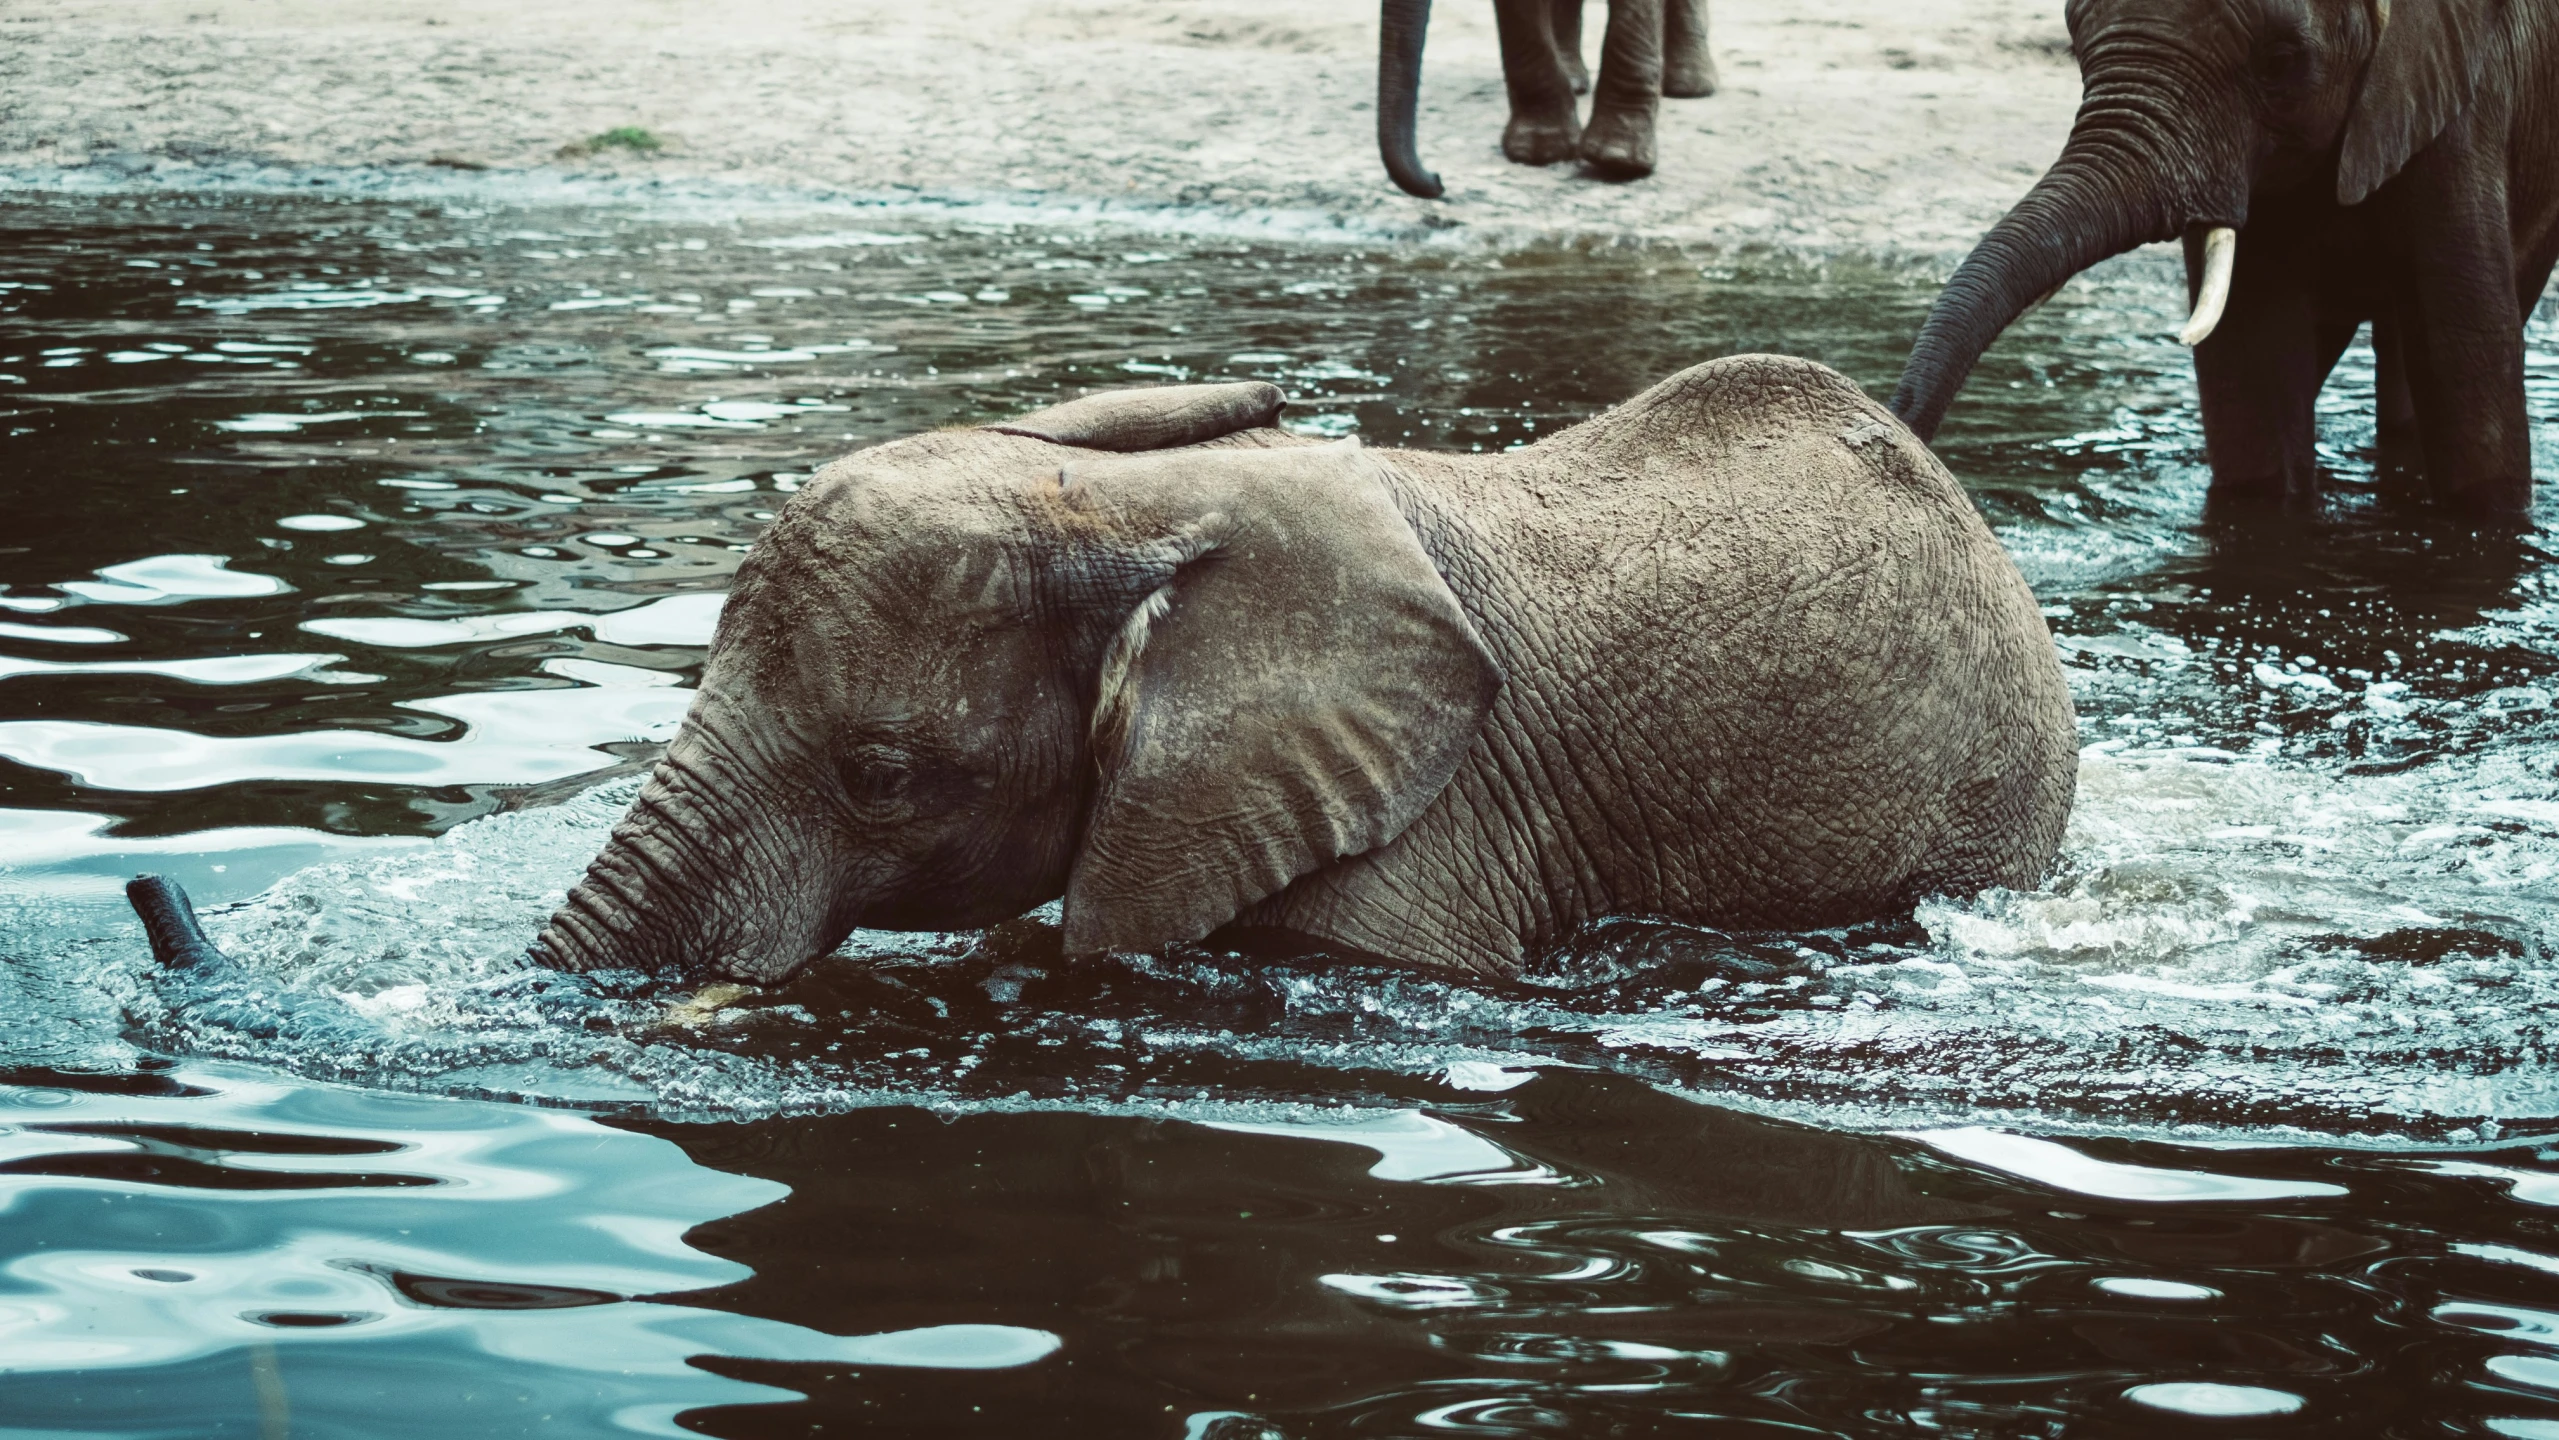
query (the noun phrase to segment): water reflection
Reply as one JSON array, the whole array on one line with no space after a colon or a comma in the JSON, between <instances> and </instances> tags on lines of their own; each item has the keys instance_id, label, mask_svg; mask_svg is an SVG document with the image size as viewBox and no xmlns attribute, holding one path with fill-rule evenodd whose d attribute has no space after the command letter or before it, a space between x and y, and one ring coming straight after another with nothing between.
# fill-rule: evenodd
<instances>
[{"instance_id":1,"label":"water reflection","mask_svg":"<svg viewBox=\"0 0 2559 1440\"><path fill-rule=\"evenodd\" d=\"M2077 1171L2180 1177L2118 1197L1930 1159L1948 1148L1816 1130L1692 1104L1607 1073L1547 1070L1491 1096L1447 1086L1412 1118L1263 1123L882 1109L820 1119L695 1126L644 1123L708 1165L782 1181L787 1200L704 1227L696 1242L757 1272L701 1301L834 1331L936 1322L985 1304L1064 1338L1057 1365L965 1380L797 1365L718 1366L806 1393L803 1402L696 1416L710 1432L750 1437L890 1414L924 1432L1004 1433L1070 1414L1087 1433L1344 1435L1720 1422L1737 1433L1886 1433L1933 1426L1982 1433L2155 1433L2155 1414L2302 1414L2342 1434L2425 1415L2559 1416L2559 1404L2479 1399L2479 1377L2531 1373L2540 1352L2478 1344L2489 1332L2546 1345L2551 1317L2503 1324L2485 1295L2513 1293L2514 1276L2448 1259L2425 1234L2461 1214L2462 1196L2397 1193L2421 1211L2376 1224L2349 1197L2390 1175L2385 1165L2285 1151L2137 1149L2142 1166L2050 1142L2011 1141L2073 1156ZM2468 1295L2406 1337L2402 1310L2449 1287ZM1471 1135L1484 1152L1458 1154L1447 1134Z\"/></svg>"},{"instance_id":2,"label":"water reflection","mask_svg":"<svg viewBox=\"0 0 2559 1440\"><path fill-rule=\"evenodd\" d=\"M2559 1195L2559 1150L2529 1146L2416 1155L2022 1137L1981 1128L1897 1138L1818 1129L1686 1101L1610 1072L1476 1064L1433 1076L1369 1076L1404 1108L1254 1109L1212 1103L1155 1116L888 1107L793 1119L688 1123L387 1095L198 1065L82 1075L20 1068L0 1081L0 1391L14 1424L57 1434L156 1433L176 1413L201 1433L779 1435L838 1425L937 1434L1077 1433L1307 1436L1715 1423L1749 1431L2155 1434L2153 1415L2292 1414L2335 1434L2463 1423L2521 1436L2559 1419L2542 1377L2559 1358L2547 1208Z\"/></svg>"},{"instance_id":3,"label":"water reflection","mask_svg":"<svg viewBox=\"0 0 2559 1440\"><path fill-rule=\"evenodd\" d=\"M0 1402L11 1427L45 1433L163 1433L176 1415L190 1434L685 1434L676 1417L699 1406L788 1399L788 1393L706 1372L703 1358L979 1371L1036 1364L1057 1349L1055 1337L1023 1327L967 1321L881 1333L818 1332L757 1315L644 1298L727 1284L746 1272L686 1241L694 1225L774 1201L779 1185L694 1167L672 1146L573 1114L287 1085L236 1072L196 1069L109 1076L13 1071L0 1099Z\"/></svg>"}]
</instances>

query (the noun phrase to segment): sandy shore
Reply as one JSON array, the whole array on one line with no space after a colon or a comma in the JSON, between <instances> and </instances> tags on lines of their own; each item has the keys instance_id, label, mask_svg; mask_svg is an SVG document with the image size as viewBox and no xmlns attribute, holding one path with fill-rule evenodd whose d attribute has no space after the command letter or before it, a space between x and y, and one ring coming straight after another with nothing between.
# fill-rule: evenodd
<instances>
[{"instance_id":1,"label":"sandy shore","mask_svg":"<svg viewBox=\"0 0 2559 1440\"><path fill-rule=\"evenodd\" d=\"M1375 4L1359 0L767 0L754 6L656 0L0 0L0 173L37 185L68 170L158 184L276 169L655 181L686 189L734 186L834 198L902 195L1296 212L1367 230L1469 229L1492 239L1542 234L1632 235L1721 244L1948 256L1965 248L2059 149L2078 91L2054 0L1718 0L1714 38L1726 88L1714 99L1664 102L1660 174L1628 186L1504 163L1497 146L1505 109L1489 3L1441 0L1432 26L1422 117L1422 150L1450 186L1440 203L1405 198L1383 178L1374 151ZM624 125L664 138L661 154L563 157L561 147Z\"/></svg>"}]
</instances>

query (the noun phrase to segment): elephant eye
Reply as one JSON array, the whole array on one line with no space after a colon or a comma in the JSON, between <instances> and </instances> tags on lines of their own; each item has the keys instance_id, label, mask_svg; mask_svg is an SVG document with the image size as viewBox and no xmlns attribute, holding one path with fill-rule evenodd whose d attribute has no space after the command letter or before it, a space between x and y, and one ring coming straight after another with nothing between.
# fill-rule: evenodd
<instances>
[{"instance_id":1,"label":"elephant eye","mask_svg":"<svg viewBox=\"0 0 2559 1440\"><path fill-rule=\"evenodd\" d=\"M892 747L864 744L848 756L843 766L843 774L848 792L857 803L875 807L896 805L907 799L914 785L916 771L910 757Z\"/></svg>"},{"instance_id":2,"label":"elephant eye","mask_svg":"<svg viewBox=\"0 0 2559 1440\"><path fill-rule=\"evenodd\" d=\"M2314 65L2314 53L2301 37L2290 33L2280 33L2260 38L2254 49L2252 67L2260 84L2272 91L2283 92L2301 89L2308 85Z\"/></svg>"}]
</instances>

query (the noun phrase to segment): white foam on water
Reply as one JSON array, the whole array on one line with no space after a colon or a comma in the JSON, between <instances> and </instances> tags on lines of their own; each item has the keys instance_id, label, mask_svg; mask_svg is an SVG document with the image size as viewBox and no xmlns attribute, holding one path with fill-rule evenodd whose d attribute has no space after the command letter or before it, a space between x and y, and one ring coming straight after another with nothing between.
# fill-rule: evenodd
<instances>
[{"instance_id":1,"label":"white foam on water","mask_svg":"<svg viewBox=\"0 0 2559 1440\"><path fill-rule=\"evenodd\" d=\"M817 250L837 248L864 248L925 243L930 237L925 235L861 230L839 230L813 234L741 240L739 244L754 248L785 250Z\"/></svg>"},{"instance_id":2,"label":"white foam on water","mask_svg":"<svg viewBox=\"0 0 2559 1440\"><path fill-rule=\"evenodd\" d=\"M418 740L366 730L325 730L262 736L210 737L182 731L81 721L0 721L0 757L64 774L91 788L138 792L174 792L260 780L380 781L412 786L537 784L608 767L615 758L592 747L621 740L671 740L690 702L690 692L634 687L570 689L481 692L405 702L403 707L465 721L470 728L457 740Z\"/></svg>"},{"instance_id":3,"label":"white foam on water","mask_svg":"<svg viewBox=\"0 0 2559 1440\"><path fill-rule=\"evenodd\" d=\"M0 621L0 638L14 639L57 644L108 644L125 642L128 637L118 632L97 627L29 625Z\"/></svg>"},{"instance_id":4,"label":"white foam on water","mask_svg":"<svg viewBox=\"0 0 2559 1440\"><path fill-rule=\"evenodd\" d=\"M476 1027L469 985L518 971L527 945L563 899L641 784L636 775L604 783L564 803L485 817L403 853L324 865L296 874L247 905L206 918L208 931L235 957L302 990L336 995L392 1031L448 1024Z\"/></svg>"},{"instance_id":5,"label":"white foam on water","mask_svg":"<svg viewBox=\"0 0 2559 1440\"><path fill-rule=\"evenodd\" d=\"M601 614L566 611L538 611L472 615L447 619L395 617L335 617L302 622L304 632L382 648L409 649L468 644L495 639L588 628L603 643L636 646L658 645L708 648L725 595L718 593L692 593L669 596L627 609Z\"/></svg>"},{"instance_id":6,"label":"white foam on water","mask_svg":"<svg viewBox=\"0 0 2559 1440\"><path fill-rule=\"evenodd\" d=\"M2261 1387L2204 1382L2169 1382L2135 1386L2125 1392L2127 1399L2153 1409L2194 1416L2216 1418L2241 1418L2292 1414L2303 1407L2304 1398L2290 1392Z\"/></svg>"},{"instance_id":7,"label":"white foam on water","mask_svg":"<svg viewBox=\"0 0 2559 1440\"><path fill-rule=\"evenodd\" d=\"M2169 1280L2137 1277L2102 1277L2092 1282L2095 1288L2105 1293L2128 1298L2174 1301L2197 1301L2221 1298L2221 1291L2205 1286Z\"/></svg>"},{"instance_id":8,"label":"white foam on water","mask_svg":"<svg viewBox=\"0 0 2559 1440\"><path fill-rule=\"evenodd\" d=\"M2093 751L2060 874L2046 889L1922 906L1923 938L1851 949L1782 983L1720 986L1651 1009L1579 1011L1562 998L1475 988L1409 972L1336 965L1249 967L1273 1017L1242 1034L1196 1017L1184 997L1235 985L1234 972L1176 956L1143 962L1166 988L1165 1011L1113 1020L1155 1047L1446 1076L1460 1091L1514 1082L1524 1061L1674 1066L1684 1084L1777 1109L1808 1104L1829 1120L1897 1128L1977 1134L1967 1159L2091 1192L2162 1200L2239 1195L2210 1177L2105 1165L2050 1142L1994 1132L2082 1127L2171 1135L2187 1124L2373 1136L2559 1111L2552 1061L2531 1018L2559 1001L2544 946L2557 844L2533 815L2504 813L2542 781L2527 753L2493 752L2379 776L2216 751ZM425 1084L438 1074L508 1076L490 1087L554 1094L583 1074L678 1108L756 1111L869 1103L885 1083L869 1040L850 1038L841 1056L788 1060L700 1048L703 1037L637 1028L596 1042L512 988L523 949L597 850L639 781L626 777L558 806L474 820L423 846L315 867L208 924L251 970L297 995L327 996L343 1013L310 1036L257 1042L210 1027L191 1036L227 1054L328 1057L391 1047ZM669 734L690 694L652 671L562 670L599 688L475 693L422 704L492 735L541 738L587 769L611 758L582 747L611 732ZM960 953L969 938L857 935L842 966ZM440 627L382 637L412 644L451 643L474 624L390 620L316 623ZM680 600L706 630L720 597L700 594L642 606L652 627ZM929 1098L966 1067L895 1077L898 1093ZM787 1006L758 1023L832 1029L835 1019L786 1020ZM591 625L604 618L563 613L528 623ZM1087 1023L1034 1011L1007 1024ZM1073 1052L1056 1052L1059 1075L1079 1075ZM2288 1197L2331 1191L2266 1181ZM2518 1174L2519 1198L2538 1199L2537 1181Z\"/></svg>"},{"instance_id":9,"label":"white foam on water","mask_svg":"<svg viewBox=\"0 0 2559 1440\"><path fill-rule=\"evenodd\" d=\"M1062 1348L1063 1340L1053 1332L1027 1327L987 1324L950 1324L844 1338L826 1348L832 1353L812 1358L833 1359L847 1364L911 1368L984 1370L1018 1368L1039 1362Z\"/></svg>"},{"instance_id":10,"label":"white foam on water","mask_svg":"<svg viewBox=\"0 0 2559 1440\"><path fill-rule=\"evenodd\" d=\"M418 838L343 836L309 828L277 826L226 827L169 836L119 836L108 833L117 817L73 811L0 809L0 879L14 900L115 895L131 875L146 870L170 873L200 899L229 900L258 891L312 865L360 853L405 849L430 843Z\"/></svg>"},{"instance_id":11,"label":"white foam on water","mask_svg":"<svg viewBox=\"0 0 2559 1440\"><path fill-rule=\"evenodd\" d=\"M1337 1273L1320 1276L1318 1282L1333 1290L1401 1310L1422 1310L1477 1306L1492 1303L1500 1298L1498 1292L1476 1281L1453 1276L1411 1274L1369 1275Z\"/></svg>"},{"instance_id":12,"label":"white foam on water","mask_svg":"<svg viewBox=\"0 0 2559 1440\"><path fill-rule=\"evenodd\" d=\"M219 656L156 660L136 659L80 662L59 662L26 657L0 656L0 680L32 675L124 674L157 676L201 685L235 685L260 683L314 672L346 658L342 655L281 653ZM316 679L331 678L323 675L311 675Z\"/></svg>"},{"instance_id":13,"label":"white foam on water","mask_svg":"<svg viewBox=\"0 0 2559 1440\"><path fill-rule=\"evenodd\" d=\"M1515 1155L1470 1130L1414 1109L1367 1115L1333 1124L1204 1120L1208 1127L1237 1133L1305 1139L1363 1147L1377 1153L1379 1159L1367 1172L1374 1179L1415 1183L1522 1184L1560 1184L1562 1177L1545 1167Z\"/></svg>"},{"instance_id":14,"label":"white foam on water","mask_svg":"<svg viewBox=\"0 0 2559 1440\"><path fill-rule=\"evenodd\" d=\"M1481 1061L1463 1060L1450 1063L1442 1073L1443 1082L1455 1089L1483 1093L1499 1093L1514 1089L1535 1079L1538 1072L1530 1069L1512 1067Z\"/></svg>"},{"instance_id":15,"label":"white foam on water","mask_svg":"<svg viewBox=\"0 0 2559 1440\"><path fill-rule=\"evenodd\" d=\"M2504 1184L2508 1198L2518 1203L2548 1207L2559 1207L2559 1174L2497 1166L2467 1161L2410 1161L2411 1168L2438 1175L2495 1180ZM2559 1268L2559 1261L2549 1261L2550 1267Z\"/></svg>"},{"instance_id":16,"label":"white foam on water","mask_svg":"<svg viewBox=\"0 0 2559 1440\"><path fill-rule=\"evenodd\" d=\"M96 572L100 580L59 582L55 588L94 604L158 605L196 600L253 598L288 593L293 587L277 577L230 570L228 557L202 554L169 554L107 566Z\"/></svg>"},{"instance_id":17,"label":"white foam on water","mask_svg":"<svg viewBox=\"0 0 2559 1440\"><path fill-rule=\"evenodd\" d=\"M301 282L279 289L212 296L189 296L176 301L181 308L197 308L227 315L277 310L298 311L339 311L444 299L459 300L474 304L500 302L505 298L472 289L436 286L379 289L364 286L334 287L316 282Z\"/></svg>"},{"instance_id":18,"label":"white foam on water","mask_svg":"<svg viewBox=\"0 0 2559 1440\"><path fill-rule=\"evenodd\" d=\"M2519 1266L2559 1276L2559 1257L2499 1244L2457 1242L2448 1247L2452 1252L2500 1263Z\"/></svg>"},{"instance_id":19,"label":"white foam on water","mask_svg":"<svg viewBox=\"0 0 2559 1440\"><path fill-rule=\"evenodd\" d=\"M2546 750L2518 738L2382 775L2268 753L2102 747L2083 755L2078 803L2055 878L2040 889L1921 904L1927 946L1879 945L1819 965L1793 981L1799 1003L1745 1014L1712 1002L1613 1018L1601 1034L1611 1048L1706 1061L1752 1088L1813 1101L1874 1103L1876 1121L1972 1108L2072 1123L2285 1125L2380 1135L2450 1119L2468 1125L2559 1114L2559 1056L2535 1019L2559 1002L2559 825L2542 810L2555 791Z\"/></svg>"},{"instance_id":20,"label":"white foam on water","mask_svg":"<svg viewBox=\"0 0 2559 1440\"><path fill-rule=\"evenodd\" d=\"M2257 1201L2344 1196L2346 1187L2319 1182L2278 1181L2216 1174L2193 1169L2173 1170L2100 1161L2059 1142L1977 1127L1961 1127L1947 1130L1906 1132L1904 1136L1957 1159L2072 1193L2108 1199L2152 1203Z\"/></svg>"}]
</instances>

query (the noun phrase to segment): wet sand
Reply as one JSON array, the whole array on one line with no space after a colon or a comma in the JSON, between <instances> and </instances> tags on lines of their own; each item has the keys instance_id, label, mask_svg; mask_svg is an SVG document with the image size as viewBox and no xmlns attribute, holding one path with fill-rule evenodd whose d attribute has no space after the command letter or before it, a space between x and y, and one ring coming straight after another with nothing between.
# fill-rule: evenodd
<instances>
[{"instance_id":1,"label":"wet sand","mask_svg":"<svg viewBox=\"0 0 2559 1440\"><path fill-rule=\"evenodd\" d=\"M300 171L578 181L714 193L736 186L819 199L900 197L1212 210L1387 232L1462 229L1495 240L1566 234L1951 258L2018 195L2061 144L2078 92L2055 0L1718 0L1714 37L1725 88L1716 98L1664 102L1660 174L1626 186L1503 162L1497 145L1505 110L1490 4L1442 0L1431 26L1421 148L1449 185L1439 203L1403 197L1379 170L1374 141L1376 7L1372 0L941 0L775 0L749 8L688 0L440 0L0 0L0 175L14 182L173 185ZM585 138L628 125L665 140L655 155L561 153Z\"/></svg>"}]
</instances>

